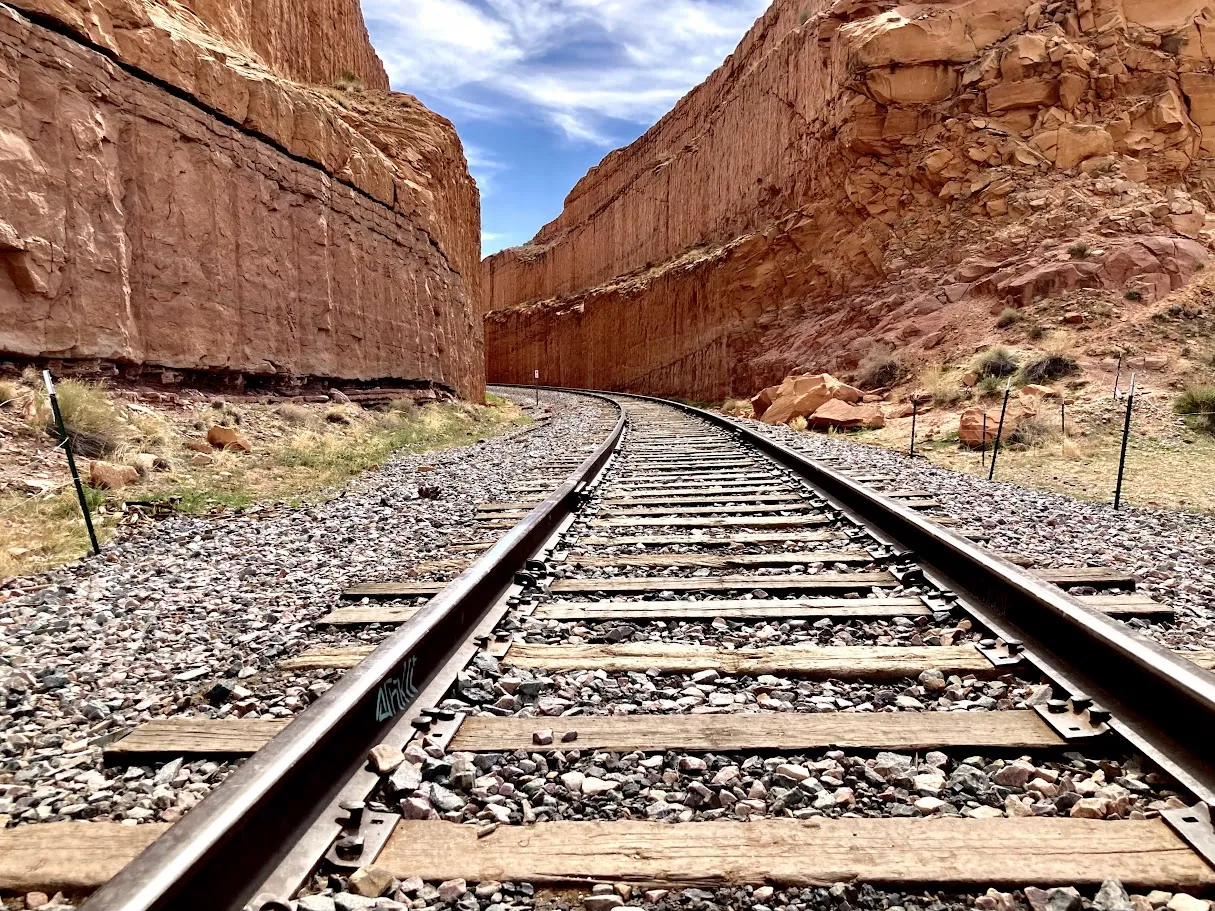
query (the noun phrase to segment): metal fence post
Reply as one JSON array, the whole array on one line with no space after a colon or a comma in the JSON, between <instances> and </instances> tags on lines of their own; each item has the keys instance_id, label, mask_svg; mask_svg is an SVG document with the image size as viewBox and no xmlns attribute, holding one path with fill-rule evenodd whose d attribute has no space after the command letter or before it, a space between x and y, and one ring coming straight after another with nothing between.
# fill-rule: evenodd
<instances>
[{"instance_id":1,"label":"metal fence post","mask_svg":"<svg viewBox=\"0 0 1215 911\"><path fill-rule=\"evenodd\" d=\"M74 458L70 440L62 416L56 393L54 381L49 370L43 370L43 377L62 445L66 454L69 468L75 487L94 555L100 555L100 548L91 517L87 500Z\"/></svg>"},{"instance_id":2,"label":"metal fence post","mask_svg":"<svg viewBox=\"0 0 1215 911\"><path fill-rule=\"evenodd\" d=\"M992 458L989 471L989 481L994 480L994 473L999 450L1004 422L1011 389L1011 376L1007 382L996 437L993 444L993 449Z\"/></svg>"},{"instance_id":3,"label":"metal fence post","mask_svg":"<svg viewBox=\"0 0 1215 911\"><path fill-rule=\"evenodd\" d=\"M1127 399L1123 434L1114 502L1114 510L1120 509L1125 464L1132 418L1132 414L1136 385L1136 375L1132 372L1130 389Z\"/></svg>"},{"instance_id":4,"label":"metal fence post","mask_svg":"<svg viewBox=\"0 0 1215 911\"><path fill-rule=\"evenodd\" d=\"M918 401L913 395L913 421L911 431L911 437L909 453L909 457L914 457L915 453L916 432L917 428L918 408Z\"/></svg>"}]
</instances>

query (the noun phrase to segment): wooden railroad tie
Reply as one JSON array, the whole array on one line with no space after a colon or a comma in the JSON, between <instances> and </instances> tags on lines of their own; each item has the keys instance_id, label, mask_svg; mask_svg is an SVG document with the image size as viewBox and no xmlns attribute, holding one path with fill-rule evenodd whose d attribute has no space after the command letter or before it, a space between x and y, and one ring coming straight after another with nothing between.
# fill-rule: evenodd
<instances>
[{"instance_id":1,"label":"wooden railroad tie","mask_svg":"<svg viewBox=\"0 0 1215 911\"><path fill-rule=\"evenodd\" d=\"M652 669L674 674L688 674L711 669L727 675L750 675L770 674L825 679L897 679L916 676L930 668L948 674L975 674L983 677L1004 672L972 645L907 647L887 646L779 646L734 650L708 646L656 643L629 643L605 645L541 645L507 642L500 656L505 666L551 671L602 670L614 673L643 672ZM277 663L280 670L326 669L349 669L371 653L374 646L315 648Z\"/></svg>"},{"instance_id":2,"label":"wooden railroad tie","mask_svg":"<svg viewBox=\"0 0 1215 911\"><path fill-rule=\"evenodd\" d=\"M893 587L900 583L889 571L842 573L829 572L809 574L779 575L744 575L716 577L625 577L586 579L558 579L549 587L552 593L588 593L605 592L638 593L667 591L680 592L709 592L749 590L780 591L864 591L874 587Z\"/></svg>"},{"instance_id":3,"label":"wooden railroad tie","mask_svg":"<svg viewBox=\"0 0 1215 911\"><path fill-rule=\"evenodd\" d=\"M1132 890L1186 890L1198 894L1215 884L1215 871L1160 819L1117 821L1033 817L985 820L881 818L790 820L780 819L676 825L655 821L541 822L531 826L501 826L483 838L476 827L435 821L401 821L375 863L401 878L529 881L538 885L584 886L593 881L703 887L761 884L805 886L854 881L898 888L924 884L963 888L1038 886L1095 886L1113 877Z\"/></svg>"},{"instance_id":4,"label":"wooden railroad tie","mask_svg":"<svg viewBox=\"0 0 1215 911\"><path fill-rule=\"evenodd\" d=\"M635 517L612 519L594 519L588 523L591 527L610 528L652 527L689 528L725 528L740 527L763 528L795 528L830 524L832 520L821 514L812 515L780 516L671 517L665 518Z\"/></svg>"}]
</instances>

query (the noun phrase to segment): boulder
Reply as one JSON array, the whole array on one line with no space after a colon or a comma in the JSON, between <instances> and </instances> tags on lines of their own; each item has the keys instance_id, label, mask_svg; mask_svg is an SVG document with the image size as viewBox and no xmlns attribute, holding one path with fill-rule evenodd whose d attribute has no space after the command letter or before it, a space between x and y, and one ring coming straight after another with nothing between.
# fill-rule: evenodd
<instances>
[{"instance_id":1,"label":"boulder","mask_svg":"<svg viewBox=\"0 0 1215 911\"><path fill-rule=\"evenodd\" d=\"M852 404L860 401L864 396L861 391L838 380L829 374L790 376L779 386L763 390L756 398L762 400L764 396L773 393L771 403L760 416L764 422L773 425L784 424L798 417L809 417L828 401L836 400Z\"/></svg>"},{"instance_id":2,"label":"boulder","mask_svg":"<svg viewBox=\"0 0 1215 911\"><path fill-rule=\"evenodd\" d=\"M134 467L97 460L90 464L90 484L96 488L112 490L118 490L130 485L137 484L140 479L139 472Z\"/></svg>"},{"instance_id":3,"label":"boulder","mask_svg":"<svg viewBox=\"0 0 1215 911\"><path fill-rule=\"evenodd\" d=\"M756 419L762 419L765 413L772 404L779 391L779 387L774 386L765 388L758 393L750 400Z\"/></svg>"},{"instance_id":4,"label":"boulder","mask_svg":"<svg viewBox=\"0 0 1215 911\"><path fill-rule=\"evenodd\" d=\"M1113 153L1114 149L1113 139L1108 131L1100 127L1087 124L1063 124L1057 132L1055 163L1058 168L1066 170L1075 167L1087 159L1099 156L1107 156Z\"/></svg>"},{"instance_id":5,"label":"boulder","mask_svg":"<svg viewBox=\"0 0 1215 911\"><path fill-rule=\"evenodd\" d=\"M214 424L208 431L207 438L209 444L213 447L218 449L233 450L246 453L252 451L251 443L234 429Z\"/></svg>"},{"instance_id":6,"label":"boulder","mask_svg":"<svg viewBox=\"0 0 1215 911\"><path fill-rule=\"evenodd\" d=\"M1057 391L1051 387L1037 384L1028 384L1021 389L1019 394L1022 398L1039 399L1053 397L1058 395Z\"/></svg>"},{"instance_id":7,"label":"boulder","mask_svg":"<svg viewBox=\"0 0 1215 911\"><path fill-rule=\"evenodd\" d=\"M984 414L986 414L986 444L989 448L994 444L1000 423L1000 406L985 410L976 406L963 412L959 421L958 434L959 443L970 448L980 448L984 443ZM1023 399L1019 402L1010 401L1004 420L1003 431L1001 436L1002 444L1006 443L1022 420L1035 415L1036 411L1027 400Z\"/></svg>"},{"instance_id":8,"label":"boulder","mask_svg":"<svg viewBox=\"0 0 1215 911\"><path fill-rule=\"evenodd\" d=\"M833 399L820 406L808 419L809 426L815 429L829 429L880 428L885 426L885 418L880 407L875 405L853 405L841 400Z\"/></svg>"}]
</instances>

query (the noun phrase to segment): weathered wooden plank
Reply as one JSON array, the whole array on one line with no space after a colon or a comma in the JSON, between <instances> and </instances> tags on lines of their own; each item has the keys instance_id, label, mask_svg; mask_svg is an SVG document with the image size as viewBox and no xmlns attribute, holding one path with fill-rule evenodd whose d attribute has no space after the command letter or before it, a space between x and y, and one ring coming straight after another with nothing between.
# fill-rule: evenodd
<instances>
[{"instance_id":1,"label":"weathered wooden plank","mask_svg":"<svg viewBox=\"0 0 1215 911\"><path fill-rule=\"evenodd\" d=\"M339 608L317 621L318 625L356 625L374 623L404 623L413 617L419 608L412 606L386 605L372 605Z\"/></svg>"},{"instance_id":2,"label":"weathered wooden plank","mask_svg":"<svg viewBox=\"0 0 1215 911\"><path fill-rule=\"evenodd\" d=\"M1095 595L1079 596L1079 600L1086 605L1097 609L1112 616L1139 616L1172 617L1175 612L1170 606L1155 601L1149 596L1140 594L1108 595Z\"/></svg>"},{"instance_id":3,"label":"weathered wooden plank","mask_svg":"<svg viewBox=\"0 0 1215 911\"><path fill-rule=\"evenodd\" d=\"M694 460L681 458L672 460L642 460L630 459L625 462L622 467L630 471L665 472L676 472L695 471L707 469L740 468L754 468L763 464L756 460L746 459Z\"/></svg>"},{"instance_id":4,"label":"weathered wooden plank","mask_svg":"<svg viewBox=\"0 0 1215 911\"><path fill-rule=\"evenodd\" d=\"M715 517L689 517L651 518L643 517L612 519L594 519L589 524L593 527L661 527L712 528L742 527L763 528L794 528L828 524L832 520L822 515L799 515L795 516L737 516Z\"/></svg>"},{"instance_id":5,"label":"weathered wooden plank","mask_svg":"<svg viewBox=\"0 0 1215 911\"><path fill-rule=\"evenodd\" d=\"M702 592L756 589L767 591L859 591L874 587L895 586L900 584L891 573L884 571L875 572L843 573L830 572L787 575L745 575L691 578L673 577L628 577L585 579L557 579L549 589L555 593L581 593L604 592L638 593L664 591Z\"/></svg>"},{"instance_id":6,"label":"weathered wooden plank","mask_svg":"<svg viewBox=\"0 0 1215 911\"><path fill-rule=\"evenodd\" d=\"M539 619L575 620L650 619L752 619L880 618L925 616L933 612L917 597L851 599L835 598L785 600L765 599L739 600L682 600L635 602L623 601L565 602L557 601L538 604L532 615Z\"/></svg>"},{"instance_id":7,"label":"weathered wooden plank","mask_svg":"<svg viewBox=\"0 0 1215 911\"><path fill-rule=\"evenodd\" d=\"M874 558L869 552L861 550L842 551L809 551L798 553L749 554L631 554L609 557L570 556L566 562L574 565L588 567L685 567L718 568L735 566L774 567L830 563L872 563Z\"/></svg>"},{"instance_id":8,"label":"weathered wooden plank","mask_svg":"<svg viewBox=\"0 0 1215 911\"><path fill-rule=\"evenodd\" d=\"M900 501L900 505L917 510L923 510L939 508L943 508L943 504L939 501L933 500L908 499Z\"/></svg>"},{"instance_id":9,"label":"weathered wooden plank","mask_svg":"<svg viewBox=\"0 0 1215 911\"><path fill-rule=\"evenodd\" d=\"M792 646L734 650L705 646L646 642L605 645L538 645L514 643L506 653L505 663L516 667L561 671L600 669L613 673L644 672L654 667L666 673L693 673L707 669L733 675L778 674L838 679L885 679L915 677L925 670L934 669L947 674L993 674L1002 672L972 645L941 647L846 646L842 647Z\"/></svg>"},{"instance_id":10,"label":"weathered wooden plank","mask_svg":"<svg viewBox=\"0 0 1215 911\"><path fill-rule=\"evenodd\" d=\"M345 599L372 598L395 598L434 595L440 592L449 583L443 582L382 582L378 583L366 583L358 585L344 591L341 596Z\"/></svg>"},{"instance_id":11,"label":"weathered wooden plank","mask_svg":"<svg viewBox=\"0 0 1215 911\"><path fill-rule=\"evenodd\" d=\"M630 516L648 517L710 515L716 514L743 515L773 515L798 512L822 508L822 503L798 497L796 502L782 503L767 505L730 505L720 502L716 505L702 506L656 506L611 508L605 507L598 511L599 517L610 518Z\"/></svg>"},{"instance_id":12,"label":"weathered wooden plank","mask_svg":"<svg viewBox=\"0 0 1215 911\"><path fill-rule=\"evenodd\" d=\"M81 893L96 890L114 876L169 828L169 824L159 823L131 826L118 823L57 822L0 829L0 891L22 893L31 891Z\"/></svg>"},{"instance_id":13,"label":"weathered wooden plank","mask_svg":"<svg viewBox=\"0 0 1215 911\"><path fill-rule=\"evenodd\" d=\"M124 737L105 746L102 753L108 762L122 761L145 762L148 756L221 755L249 755L261 748L287 725L288 720L245 720L190 718L155 719L138 726Z\"/></svg>"},{"instance_id":14,"label":"weathered wooden plank","mask_svg":"<svg viewBox=\"0 0 1215 911\"><path fill-rule=\"evenodd\" d=\"M926 498L930 499L933 495L931 492L920 489L895 489L893 490L884 490L878 491L885 496L895 499L917 499Z\"/></svg>"},{"instance_id":15,"label":"weathered wooden plank","mask_svg":"<svg viewBox=\"0 0 1215 911\"><path fill-rule=\"evenodd\" d=\"M625 536L613 537L591 536L578 538L579 545L596 546L622 546L627 545L664 546L672 545L721 546L736 544L780 544L800 542L820 542L836 540L846 540L848 536L842 531L824 530L822 531L800 532L755 533L741 532L728 535L712 536L702 534L674 535Z\"/></svg>"},{"instance_id":16,"label":"weathered wooden plank","mask_svg":"<svg viewBox=\"0 0 1215 911\"><path fill-rule=\"evenodd\" d=\"M375 646L331 647L321 647L308 650L296 656L279 661L277 666L281 671L336 668L347 669L355 667L374 650Z\"/></svg>"},{"instance_id":17,"label":"weathered wooden plank","mask_svg":"<svg viewBox=\"0 0 1215 911\"><path fill-rule=\"evenodd\" d=\"M451 751L506 752L518 749L536 750L533 734L545 729L576 733L576 749L619 752L679 750L700 751L803 750L832 748L853 749L925 750L950 748L1015 750L1046 749L1067 743L1035 711L1025 710L976 712L808 713L768 712L701 715L660 715L541 717L467 717L450 744ZM569 748L559 737L550 749Z\"/></svg>"},{"instance_id":18,"label":"weathered wooden plank","mask_svg":"<svg viewBox=\"0 0 1215 911\"><path fill-rule=\"evenodd\" d=\"M1045 568L1036 570L1037 575L1057 585L1064 586L1085 585L1097 588L1109 588L1114 587L1132 590L1136 587L1135 579L1130 575L1120 571L1103 567L1069 567L1065 568Z\"/></svg>"},{"instance_id":19,"label":"weathered wooden plank","mask_svg":"<svg viewBox=\"0 0 1215 911\"><path fill-rule=\"evenodd\" d=\"M615 497L599 500L602 505L614 507L631 506L653 506L663 504L685 506L710 505L724 503L758 504L771 503L804 502L809 498L808 494L785 491L762 493L744 493L724 490L713 494L689 496L680 495L678 492L621 498Z\"/></svg>"},{"instance_id":20,"label":"weathered wooden plank","mask_svg":"<svg viewBox=\"0 0 1215 911\"><path fill-rule=\"evenodd\" d=\"M889 475L873 474L864 474L856 475L847 469L843 473L849 476L852 481L864 484L869 484L883 482L891 482L899 480L897 477Z\"/></svg>"},{"instance_id":21,"label":"weathered wooden plank","mask_svg":"<svg viewBox=\"0 0 1215 911\"><path fill-rule=\"evenodd\" d=\"M656 500L670 503L672 498L688 499L712 497L714 502L724 496L752 497L783 496L806 497L807 493L782 484L770 484L762 486L750 485L741 487L730 485L720 485L716 487L696 487L681 489L672 487L668 489L642 488L623 491L607 490L602 492L603 502L624 505L626 500L647 502Z\"/></svg>"},{"instance_id":22,"label":"weathered wooden plank","mask_svg":"<svg viewBox=\"0 0 1215 911\"><path fill-rule=\"evenodd\" d=\"M953 888L1091 886L1113 877L1132 890L1185 890L1197 894L1215 883L1215 872L1160 819L1113 821L1063 818L1031 817L981 820L965 819L850 818L805 820L765 819L744 823L728 821L678 825L636 820L542 822L532 826L501 826L483 838L476 827L435 821L401 821L375 863L398 877L418 876L425 880L520 881L549 885L584 885L594 881L706 887L752 884L827 886L840 881L899 887L942 885Z\"/></svg>"}]
</instances>

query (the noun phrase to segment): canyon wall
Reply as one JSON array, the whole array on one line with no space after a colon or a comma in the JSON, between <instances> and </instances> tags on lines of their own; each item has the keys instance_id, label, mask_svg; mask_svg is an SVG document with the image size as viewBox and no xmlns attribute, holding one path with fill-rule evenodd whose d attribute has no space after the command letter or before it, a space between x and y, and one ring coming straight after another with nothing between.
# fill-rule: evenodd
<instances>
[{"instance_id":1,"label":"canyon wall","mask_svg":"<svg viewBox=\"0 0 1215 911\"><path fill-rule=\"evenodd\" d=\"M537 366L551 383L716 399L750 392L798 369L850 369L876 343L925 360L967 350L1000 310L1076 288L1144 289L1150 296L1185 283L1211 239L1206 213L1215 206L1215 4L1201 0L962 0L900 5L884 0L776 0L727 61L639 140L611 154L574 187L560 216L525 246L497 253L482 264L490 380L527 382ZM1059 243L1085 232L1103 239L1097 258L1068 272L1057 265Z\"/></svg>"},{"instance_id":2,"label":"canyon wall","mask_svg":"<svg viewBox=\"0 0 1215 911\"><path fill-rule=\"evenodd\" d=\"M165 0L13 0L0 8L0 353L30 358L99 359L122 364L224 373L437 383L472 399L483 395L484 367L479 301L479 197L453 127L410 96L389 92L383 67L369 44L357 0L197 0L188 7Z\"/></svg>"}]
</instances>

